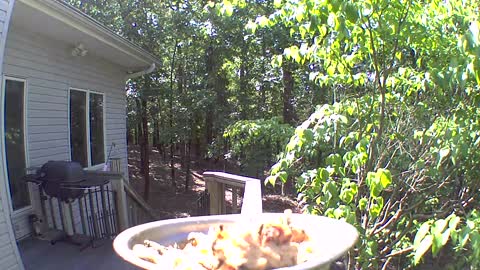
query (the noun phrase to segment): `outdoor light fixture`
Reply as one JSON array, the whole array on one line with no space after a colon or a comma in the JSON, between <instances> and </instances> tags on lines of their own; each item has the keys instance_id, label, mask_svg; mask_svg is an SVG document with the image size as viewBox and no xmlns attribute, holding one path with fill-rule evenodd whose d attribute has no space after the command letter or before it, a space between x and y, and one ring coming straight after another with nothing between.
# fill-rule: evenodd
<instances>
[{"instance_id":1,"label":"outdoor light fixture","mask_svg":"<svg viewBox=\"0 0 480 270\"><path fill-rule=\"evenodd\" d=\"M86 56L88 52L89 51L85 49L85 45L82 43L78 43L72 50L71 54L73 55L71 56Z\"/></svg>"}]
</instances>

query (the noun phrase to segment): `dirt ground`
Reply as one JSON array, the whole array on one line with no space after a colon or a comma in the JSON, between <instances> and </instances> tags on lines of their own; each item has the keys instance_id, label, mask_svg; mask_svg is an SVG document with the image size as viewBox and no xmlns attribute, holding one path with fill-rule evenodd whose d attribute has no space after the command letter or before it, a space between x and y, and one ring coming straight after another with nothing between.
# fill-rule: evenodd
<instances>
[{"instance_id":1,"label":"dirt ground","mask_svg":"<svg viewBox=\"0 0 480 270\"><path fill-rule=\"evenodd\" d=\"M176 189L172 188L171 181L171 171L168 163L164 161L162 156L157 149L152 149L150 153L150 171L151 187L149 203L158 213L160 217L167 219L199 215L197 201L202 193L205 189L205 184L201 176L203 172L202 168L192 161L193 183L189 183L189 189L185 192L185 172L182 168L178 160L175 166ZM140 172L140 150L138 146L129 146L129 150L128 163L130 184L141 194L143 194L144 182L143 177ZM263 212L283 212L284 209L291 209L295 212L299 212L297 204L292 198L275 194L263 194ZM232 199L227 193L227 212ZM268 193L273 193L269 190Z\"/></svg>"}]
</instances>

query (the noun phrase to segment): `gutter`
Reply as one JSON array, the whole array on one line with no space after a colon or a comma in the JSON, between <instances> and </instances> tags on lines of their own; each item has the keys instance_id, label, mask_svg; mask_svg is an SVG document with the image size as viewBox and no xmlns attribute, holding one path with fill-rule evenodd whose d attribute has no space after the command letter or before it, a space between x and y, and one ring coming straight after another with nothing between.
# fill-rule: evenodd
<instances>
[{"instance_id":1,"label":"gutter","mask_svg":"<svg viewBox=\"0 0 480 270\"><path fill-rule=\"evenodd\" d=\"M125 81L141 76L146 75L153 72L154 71L156 67L155 63L152 63L149 67L143 70L136 72L128 74L127 75L125 78Z\"/></svg>"}]
</instances>

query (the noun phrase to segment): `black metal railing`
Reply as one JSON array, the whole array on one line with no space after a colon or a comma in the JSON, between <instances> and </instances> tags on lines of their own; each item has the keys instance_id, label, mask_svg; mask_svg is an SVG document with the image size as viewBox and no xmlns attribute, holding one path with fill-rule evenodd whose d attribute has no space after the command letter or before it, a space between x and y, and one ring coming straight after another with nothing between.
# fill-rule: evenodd
<instances>
[{"instance_id":1,"label":"black metal railing","mask_svg":"<svg viewBox=\"0 0 480 270\"><path fill-rule=\"evenodd\" d=\"M97 188L93 190L89 189L84 197L79 200L82 222L83 232L91 236L96 240L100 239L111 238L118 234L117 210L115 206L116 196L115 191L110 190L109 186L107 185L104 190ZM85 230L83 223L87 223L88 230Z\"/></svg>"},{"instance_id":2,"label":"black metal railing","mask_svg":"<svg viewBox=\"0 0 480 270\"><path fill-rule=\"evenodd\" d=\"M51 236L51 231L57 232L54 237L49 238L53 245L55 242L64 240L85 247L91 246L95 247L97 241L104 239L111 239L119 233L118 220L118 213L116 205L116 192L112 190L109 184L100 187L84 188L84 195L77 199L65 202L53 197L46 196L43 192L41 198L43 213L50 230L44 233Z\"/></svg>"}]
</instances>

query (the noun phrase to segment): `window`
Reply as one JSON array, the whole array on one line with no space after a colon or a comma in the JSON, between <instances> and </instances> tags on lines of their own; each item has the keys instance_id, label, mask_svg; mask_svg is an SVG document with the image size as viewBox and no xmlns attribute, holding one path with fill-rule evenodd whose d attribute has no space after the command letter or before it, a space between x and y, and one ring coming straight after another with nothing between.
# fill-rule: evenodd
<instances>
[{"instance_id":1,"label":"window","mask_svg":"<svg viewBox=\"0 0 480 270\"><path fill-rule=\"evenodd\" d=\"M79 162L82 166L87 167L98 165L105 162L104 127L104 95L90 91L82 90L70 89L70 100L69 104L70 116L70 137L71 159L73 161Z\"/></svg>"},{"instance_id":2,"label":"window","mask_svg":"<svg viewBox=\"0 0 480 270\"><path fill-rule=\"evenodd\" d=\"M26 207L30 205L30 198L28 188L26 183L22 178L25 173L26 163L25 140L25 109L24 105L26 81L12 78L5 78L4 83L4 130L6 169L13 211Z\"/></svg>"}]
</instances>

